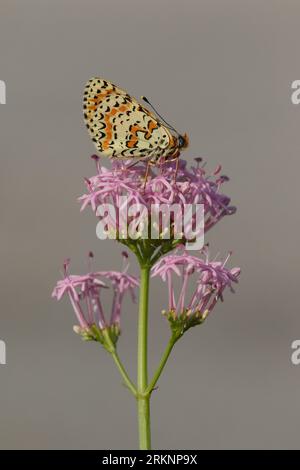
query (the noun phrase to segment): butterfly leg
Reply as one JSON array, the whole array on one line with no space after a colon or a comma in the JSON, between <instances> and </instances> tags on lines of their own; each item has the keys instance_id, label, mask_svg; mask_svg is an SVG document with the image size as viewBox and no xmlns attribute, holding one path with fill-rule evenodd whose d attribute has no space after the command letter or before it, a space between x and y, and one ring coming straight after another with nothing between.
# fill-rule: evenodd
<instances>
[{"instance_id":1,"label":"butterfly leg","mask_svg":"<svg viewBox=\"0 0 300 470\"><path fill-rule=\"evenodd\" d=\"M151 161L149 160L148 159L147 164L146 171L144 179L143 191L145 191L146 186L148 177L149 176L149 172Z\"/></svg>"},{"instance_id":2,"label":"butterfly leg","mask_svg":"<svg viewBox=\"0 0 300 470\"><path fill-rule=\"evenodd\" d=\"M179 167L179 152L176 158L175 172L174 177L174 182L176 183L177 176Z\"/></svg>"},{"instance_id":3,"label":"butterfly leg","mask_svg":"<svg viewBox=\"0 0 300 470\"><path fill-rule=\"evenodd\" d=\"M176 161L175 168L174 179L175 184L176 182L177 176L179 168L179 160L180 152L175 152L167 161L167 162L171 162Z\"/></svg>"},{"instance_id":4,"label":"butterfly leg","mask_svg":"<svg viewBox=\"0 0 300 470\"><path fill-rule=\"evenodd\" d=\"M129 169L133 167L139 163L141 162L138 160L136 160L136 161L130 164L126 165L126 169Z\"/></svg>"}]
</instances>

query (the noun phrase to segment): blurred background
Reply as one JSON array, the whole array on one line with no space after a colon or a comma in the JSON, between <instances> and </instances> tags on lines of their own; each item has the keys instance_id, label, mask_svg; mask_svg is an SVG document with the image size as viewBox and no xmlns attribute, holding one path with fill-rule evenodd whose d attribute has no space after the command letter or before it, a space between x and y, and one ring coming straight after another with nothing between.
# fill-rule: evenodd
<instances>
[{"instance_id":1,"label":"blurred background","mask_svg":"<svg viewBox=\"0 0 300 470\"><path fill-rule=\"evenodd\" d=\"M94 174L94 166L89 157L95 150L83 124L81 104L84 84L90 77L99 75L121 86L136 97L145 94L179 130L188 132L191 144L184 158L205 157L209 170L221 163L225 174L231 178L224 189L238 208L237 214L222 220L206 237L213 255L233 250L230 266L242 266L242 275L235 296L229 293L204 325L190 330L176 346L152 399L153 447L159 449L299 448L300 406L300 368L291 364L291 342L300 338L299 289L299 231L300 107L291 103L291 83L300 78L299 44L300 3L296 0L185 0L151 0L109 0L0 0L0 79L5 81L7 89L6 105L0 105L0 209L1 213L0 276L0 339L5 340L7 348L7 365L0 366L0 448L6 449L132 449L137 447L136 403L125 388L111 359L98 345L84 343L71 331L76 319L67 300L57 303L50 296L65 257L71 257L73 273L83 273L87 270L86 256L89 250L95 251L95 269L120 269L122 247L111 241L99 241L96 237L96 219L89 210L80 214L77 199L85 190L82 177ZM150 371L158 363L169 333L168 326L160 313L167 301L164 286L157 280L151 286L150 325ZM137 307L127 302L122 320L123 333L119 341L119 350L129 371L135 377ZM132 257L131 272L137 274L137 265Z\"/></svg>"}]
</instances>

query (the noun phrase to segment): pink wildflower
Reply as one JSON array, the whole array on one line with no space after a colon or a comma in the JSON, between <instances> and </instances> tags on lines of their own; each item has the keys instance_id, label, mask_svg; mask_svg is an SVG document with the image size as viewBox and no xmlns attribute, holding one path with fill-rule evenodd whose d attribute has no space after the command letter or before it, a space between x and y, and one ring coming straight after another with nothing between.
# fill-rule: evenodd
<instances>
[{"instance_id":1,"label":"pink wildflower","mask_svg":"<svg viewBox=\"0 0 300 470\"><path fill-rule=\"evenodd\" d=\"M223 261L209 261L207 249L203 249L201 253L202 257L193 256L184 251L168 255L160 259L152 269L152 277L160 276L163 281L168 283L168 315L175 319L179 319L180 317L197 319L203 321L213 309L219 299L223 301L223 292L227 287L233 292L232 284L237 282L240 272L240 268L226 268L225 265L230 255ZM174 279L174 275L181 277L181 286L177 298L175 298ZM187 299L187 286L193 276L196 284L193 294Z\"/></svg>"},{"instance_id":2,"label":"pink wildflower","mask_svg":"<svg viewBox=\"0 0 300 470\"><path fill-rule=\"evenodd\" d=\"M223 183L229 179L219 175L221 169L220 165L211 175L207 174L203 166L199 167L199 160L197 165L188 170L186 161L180 159L177 176L175 181L175 163L166 163L151 167L147 181L144 186L145 162L140 162L133 166L125 162L113 162L111 171L101 165L96 159L97 174L85 180L88 192L79 198L82 204L81 211L90 205L95 214L98 206L109 203L115 207L117 216L116 227L118 233L118 220L122 219L124 208L124 195L127 199L127 210L133 204L146 206L150 214L152 204L178 204L182 207L188 204L203 204L205 216L205 232L213 227L223 216L235 213L235 207L230 205L230 198L220 192Z\"/></svg>"},{"instance_id":3,"label":"pink wildflower","mask_svg":"<svg viewBox=\"0 0 300 470\"><path fill-rule=\"evenodd\" d=\"M126 292L129 291L134 302L135 300L134 289L140 284L136 277L127 274L128 266L128 261L122 272L112 271L106 271L90 272L84 275L71 275L67 272L71 260L67 260L64 264L64 278L57 283L51 296L59 300L66 294L68 295L78 321L78 325L74 328L77 333L85 333L86 339L95 339L93 328L101 330L108 328L112 328L120 334L120 321L122 301ZM107 285L110 284L114 292L109 320L105 316L101 300L102 293L102 289L110 287ZM89 258L93 257L91 252Z\"/></svg>"}]
</instances>

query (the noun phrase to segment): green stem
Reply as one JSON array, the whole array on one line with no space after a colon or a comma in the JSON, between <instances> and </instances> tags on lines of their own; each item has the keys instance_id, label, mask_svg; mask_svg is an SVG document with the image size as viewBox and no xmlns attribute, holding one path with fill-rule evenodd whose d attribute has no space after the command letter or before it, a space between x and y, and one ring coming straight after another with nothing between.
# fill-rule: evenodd
<instances>
[{"instance_id":1,"label":"green stem","mask_svg":"<svg viewBox=\"0 0 300 470\"><path fill-rule=\"evenodd\" d=\"M139 442L140 450L151 450L151 439L150 416L150 396L146 397L140 397L137 399L138 409L138 413L139 435Z\"/></svg>"},{"instance_id":2,"label":"green stem","mask_svg":"<svg viewBox=\"0 0 300 470\"><path fill-rule=\"evenodd\" d=\"M145 394L148 384L148 368L147 351L148 329L148 308L149 288L150 266L142 264L141 269L140 294L139 305L138 343L137 377L137 384L138 396L137 394L138 410L139 434L140 449L148 450L151 449L150 411L150 395Z\"/></svg>"},{"instance_id":3,"label":"green stem","mask_svg":"<svg viewBox=\"0 0 300 470\"><path fill-rule=\"evenodd\" d=\"M171 352L178 338L173 335L172 335L166 348L162 357L159 365L153 377L151 382L147 388L146 393L147 394L151 394L163 370Z\"/></svg>"},{"instance_id":4,"label":"green stem","mask_svg":"<svg viewBox=\"0 0 300 470\"><path fill-rule=\"evenodd\" d=\"M112 352L111 353L111 354L118 368L126 386L132 393L136 398L137 395L137 390L135 386L130 379L118 355L116 350Z\"/></svg>"},{"instance_id":5,"label":"green stem","mask_svg":"<svg viewBox=\"0 0 300 470\"><path fill-rule=\"evenodd\" d=\"M125 384L135 397L137 396L137 390L135 386L129 377L119 357L114 343L113 342L107 329L103 329L102 333L105 340L105 347L107 350L112 356L123 379Z\"/></svg>"}]
</instances>

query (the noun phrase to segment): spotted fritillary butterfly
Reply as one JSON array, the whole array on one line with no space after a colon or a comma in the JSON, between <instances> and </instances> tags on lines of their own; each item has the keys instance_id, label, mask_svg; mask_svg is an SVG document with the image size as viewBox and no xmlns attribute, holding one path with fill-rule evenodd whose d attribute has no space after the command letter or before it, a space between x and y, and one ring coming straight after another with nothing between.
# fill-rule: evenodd
<instances>
[{"instance_id":1,"label":"spotted fritillary butterfly","mask_svg":"<svg viewBox=\"0 0 300 470\"><path fill-rule=\"evenodd\" d=\"M181 135L170 125L162 123L160 119L132 97L125 91L106 80L97 77L89 80L85 86L83 102L84 114L84 120L89 133L98 151L104 156L128 159L133 158L145 158L153 163L161 158L168 160L176 159L179 155L180 150L188 146L187 134ZM150 104L145 98L146 103Z\"/></svg>"}]
</instances>

